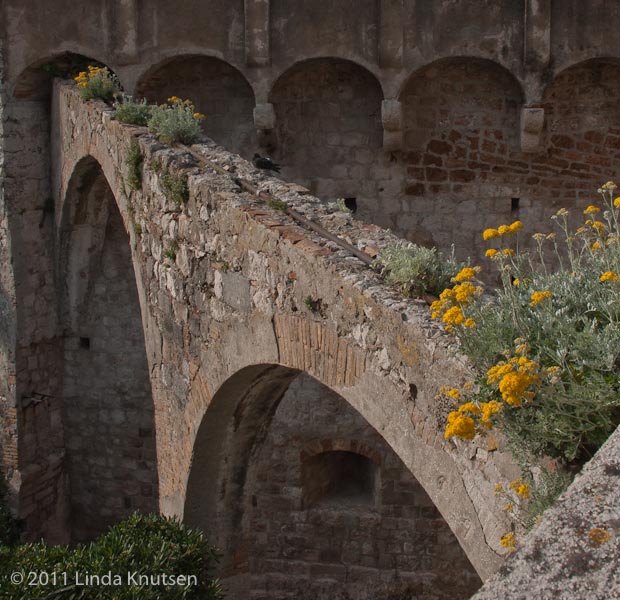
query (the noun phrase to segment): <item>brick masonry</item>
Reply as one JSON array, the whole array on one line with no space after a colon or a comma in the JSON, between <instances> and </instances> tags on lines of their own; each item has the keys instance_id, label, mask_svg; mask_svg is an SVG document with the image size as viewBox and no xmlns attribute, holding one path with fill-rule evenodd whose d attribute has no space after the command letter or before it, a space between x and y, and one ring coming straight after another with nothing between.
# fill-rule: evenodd
<instances>
[{"instance_id":1,"label":"brick masonry","mask_svg":"<svg viewBox=\"0 0 620 600\"><path fill-rule=\"evenodd\" d=\"M300 375L290 386L280 403L265 439L260 446L246 484L247 512L243 520L251 578L249 598L262 599L298 598L303 599L327 598L376 599L412 594L417 598L467 598L479 587L480 581L437 509L416 480L375 430L338 395L308 376ZM359 500L359 490L345 490L341 496L325 500L308 488L317 483L318 472L304 476L303 468L312 458L331 451L345 451L365 458L375 471L377 489L372 491L373 502ZM338 472L340 479L348 473Z\"/></svg>"}]
</instances>

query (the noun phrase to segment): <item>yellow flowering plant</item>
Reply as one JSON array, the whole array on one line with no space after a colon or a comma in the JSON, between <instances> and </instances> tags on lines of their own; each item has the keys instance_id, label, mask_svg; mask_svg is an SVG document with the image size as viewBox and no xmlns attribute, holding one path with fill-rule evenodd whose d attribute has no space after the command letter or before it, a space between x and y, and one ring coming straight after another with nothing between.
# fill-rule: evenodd
<instances>
[{"instance_id":1,"label":"yellow flowering plant","mask_svg":"<svg viewBox=\"0 0 620 600\"><path fill-rule=\"evenodd\" d=\"M83 100L100 99L107 102L111 101L115 94L120 91L120 85L116 76L105 66L88 65L86 71L81 71L74 79L78 87L81 96Z\"/></svg>"},{"instance_id":2,"label":"yellow flowering plant","mask_svg":"<svg viewBox=\"0 0 620 600\"><path fill-rule=\"evenodd\" d=\"M615 186L610 182L600 189L601 200L583 209L584 225L573 232L568 225L569 211L561 209L552 217L561 232L535 233L536 249L531 253L519 250L518 239L523 224L519 221L485 230L481 236L493 246L486 251L487 267L498 269L502 284L490 295L485 295L478 279L479 267L467 267L453 278L453 286L445 289L431 306L432 316L459 338L462 348L477 367L476 393L460 399L481 409L493 401L501 408L484 420L474 411L459 412L458 406L446 427L446 437L472 438L471 433L483 434L496 424L505 432L510 447L524 464L532 464L545 455L577 466L586 462L620 422L620 251L619 202L615 196ZM465 416L474 422L465 428Z\"/></svg>"},{"instance_id":3,"label":"yellow flowering plant","mask_svg":"<svg viewBox=\"0 0 620 600\"><path fill-rule=\"evenodd\" d=\"M444 438L469 440L486 435L496 427L522 468L523 480L508 490L515 497L506 505L528 528L566 486L572 473L588 460L620 423L620 203L615 184L608 182L599 190L600 199L581 210L583 224L574 231L569 225L570 211L561 208L552 218L559 231L534 234L535 248L530 252L519 250L520 221L484 230L482 236L489 244L482 267L468 267L457 273L431 306L431 316L459 339L462 351L470 357L475 379L468 390L439 394L454 406L447 416ZM496 289L485 289L478 279L482 268L488 273L497 270L500 282ZM540 467L551 458L556 466L553 471ZM515 534L506 538L505 548L514 547Z\"/></svg>"}]
</instances>

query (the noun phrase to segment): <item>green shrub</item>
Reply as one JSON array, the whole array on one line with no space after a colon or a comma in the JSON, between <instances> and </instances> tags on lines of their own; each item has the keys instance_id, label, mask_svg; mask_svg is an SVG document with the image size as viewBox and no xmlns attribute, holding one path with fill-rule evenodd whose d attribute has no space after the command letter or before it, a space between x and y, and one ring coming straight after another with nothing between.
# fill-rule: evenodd
<instances>
[{"instance_id":1,"label":"green shrub","mask_svg":"<svg viewBox=\"0 0 620 600\"><path fill-rule=\"evenodd\" d=\"M148 105L146 99L138 101L134 100L131 96L123 94L120 98L115 101L114 106L116 119L121 122L133 125L142 126L146 126L151 116L151 106Z\"/></svg>"},{"instance_id":2,"label":"green shrub","mask_svg":"<svg viewBox=\"0 0 620 600\"><path fill-rule=\"evenodd\" d=\"M183 101L175 96L168 99L168 103L152 107L151 116L148 122L149 131L155 134L162 141L170 144L176 142L191 144L198 138L201 133L200 121L206 118L200 113L196 112L193 103L188 100Z\"/></svg>"},{"instance_id":3,"label":"green shrub","mask_svg":"<svg viewBox=\"0 0 620 600\"><path fill-rule=\"evenodd\" d=\"M140 146L137 140L132 139L129 145L127 152L128 176L128 186L134 191L140 190L142 187L142 168L143 158Z\"/></svg>"},{"instance_id":4,"label":"green shrub","mask_svg":"<svg viewBox=\"0 0 620 600\"><path fill-rule=\"evenodd\" d=\"M106 67L101 67L89 65L86 71L80 72L74 79L77 83L82 99L87 100L96 99L100 99L107 102L112 100L114 94L120 91L120 86L117 77Z\"/></svg>"},{"instance_id":5,"label":"green shrub","mask_svg":"<svg viewBox=\"0 0 620 600\"><path fill-rule=\"evenodd\" d=\"M427 248L412 244L395 243L390 245L381 251L375 263L382 268L388 283L397 285L406 296L418 296L424 293L438 294L447 285L458 270L458 264L452 255L446 258L434 248Z\"/></svg>"},{"instance_id":6,"label":"green shrub","mask_svg":"<svg viewBox=\"0 0 620 600\"><path fill-rule=\"evenodd\" d=\"M163 599L180 600L214 600L222 598L219 583L209 574L218 558L216 551L204 540L202 533L188 528L175 520L155 515L146 516L135 514L93 542L71 549L65 546L49 546L43 543L27 544L14 548L0 547L0 597L15 600L35 600L39 598L59 598L67 600L157 600ZM32 572L50 574L49 580L38 586L29 586L26 582L19 585L11 582L10 574L17 572L28 574ZM99 581L91 577L109 574L119 576L121 580ZM187 576L185 583L177 578L182 575ZM141 576L152 577L147 583Z\"/></svg>"}]
</instances>

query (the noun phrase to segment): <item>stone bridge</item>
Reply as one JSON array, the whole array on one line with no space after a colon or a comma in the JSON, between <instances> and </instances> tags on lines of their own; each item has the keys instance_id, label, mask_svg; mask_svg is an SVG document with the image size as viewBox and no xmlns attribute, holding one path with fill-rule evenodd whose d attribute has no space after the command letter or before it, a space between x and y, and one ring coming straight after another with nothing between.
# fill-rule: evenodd
<instances>
[{"instance_id":1,"label":"stone bridge","mask_svg":"<svg viewBox=\"0 0 620 600\"><path fill-rule=\"evenodd\" d=\"M302 387L318 396L334 392L377 431L428 494L482 578L491 574L500 563L498 539L505 528L494 500L493 484L511 475L510 464L499 452L459 447L442 439L444 411L435 399L440 384L464 382L466 371L446 336L430 320L425 302L405 301L362 262L298 224L279 210L240 190L232 177L198 165L190 154L163 147L143 130L117 123L102 105L81 102L73 84L58 84L54 90L53 136L58 142L53 172L56 267L63 341L57 350L64 358L62 396L64 403L65 476L69 479L70 530L75 538L87 538L135 508L159 509L202 527L229 554L230 568L242 571L250 535L246 527L259 474L253 464L281 399L302 373L308 375ZM391 234L329 209L297 185L264 176L240 158L207 143L193 147L210 162L255 185L359 248L376 249L395 239ZM354 452L379 463L376 449L345 432L338 438L320 432L299 451L301 463L328 451ZM130 190L128 151L137 140L143 157L141 191ZM166 181L178 180L188 174L189 199L185 203L169 192ZM307 484L303 484L286 498L292 510L302 510ZM38 475L36 482L23 480L22 493L25 498L46 478Z\"/></svg>"},{"instance_id":2,"label":"stone bridge","mask_svg":"<svg viewBox=\"0 0 620 600\"><path fill-rule=\"evenodd\" d=\"M502 564L499 536L508 528L493 494L493 483L513 477L514 465L495 447L446 442L442 436L443 407L434 399L440 385L463 383L468 373L447 337L431 323L424 303L404 300L360 261L278 211L280 201L370 254L396 237L369 222L392 228L399 235L446 249L454 240L459 256L480 255L479 230L516 216L535 225L558 208L582 202L618 167L620 142L614 93L620 80L617 5L601 0L589 3L544 1L459 3L381 0L299 3L299 19L290 19L284 0L209 1L182 12L173 3L106 0L95 11L83 3L5 0L0 35L1 186L0 245L0 461L29 540L42 535L52 542L87 539L134 510L161 510L201 527L225 550L223 572L239 597L268 598L303 590L315 599L343 580L356 600L391 593L402 583L419 592L466 596ZM206 115L208 136L247 158L259 146L283 162L285 182L260 175L239 157L205 142L193 149L208 161L158 144L142 130L118 124L104 105L81 103L72 87L50 78L84 57L109 65L127 91L161 101L171 94L191 97ZM346 198L360 221L330 210L313 196ZM329 487L346 472L354 489L327 503ZM275 197L271 207L238 187L237 177ZM137 167L142 189L134 188Z\"/></svg>"}]
</instances>

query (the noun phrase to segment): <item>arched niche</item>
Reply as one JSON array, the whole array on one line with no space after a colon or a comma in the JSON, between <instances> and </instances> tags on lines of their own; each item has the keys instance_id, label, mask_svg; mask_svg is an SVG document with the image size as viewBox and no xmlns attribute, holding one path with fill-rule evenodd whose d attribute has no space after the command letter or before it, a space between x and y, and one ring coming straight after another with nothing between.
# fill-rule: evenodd
<instances>
[{"instance_id":1,"label":"arched niche","mask_svg":"<svg viewBox=\"0 0 620 600\"><path fill-rule=\"evenodd\" d=\"M168 58L149 68L140 78L136 87L136 96L147 98L149 102L164 103L170 97L175 96L192 101L198 111L204 114L203 128L206 135L233 152L237 152L250 159L256 146L256 141L253 118L255 100L252 88L241 72L227 62L211 56L197 55L182 55Z\"/></svg>"},{"instance_id":2,"label":"arched niche","mask_svg":"<svg viewBox=\"0 0 620 600\"><path fill-rule=\"evenodd\" d=\"M375 200L383 181L389 179L389 166L382 151L381 105L383 94L380 83L370 71L352 61L336 58L315 58L296 63L279 77L270 92L269 99L274 106L276 117L277 150L275 156L283 166L282 173L289 179L308 186L312 192L324 198L333 199L338 197L356 199L361 217L368 211L367 204Z\"/></svg>"},{"instance_id":3,"label":"arched niche","mask_svg":"<svg viewBox=\"0 0 620 600\"><path fill-rule=\"evenodd\" d=\"M454 244L458 259L465 260L468 256L480 261L485 249L481 235L482 229L518 218L528 159L522 155L520 147L520 116L524 97L521 85L508 70L491 60L468 57L455 57L436 61L413 73L404 85L400 93L403 115L403 151L400 156L404 172L403 203L394 223L396 230L417 243L436 246L447 253ZM453 235L457 227L460 235Z\"/></svg>"}]
</instances>

